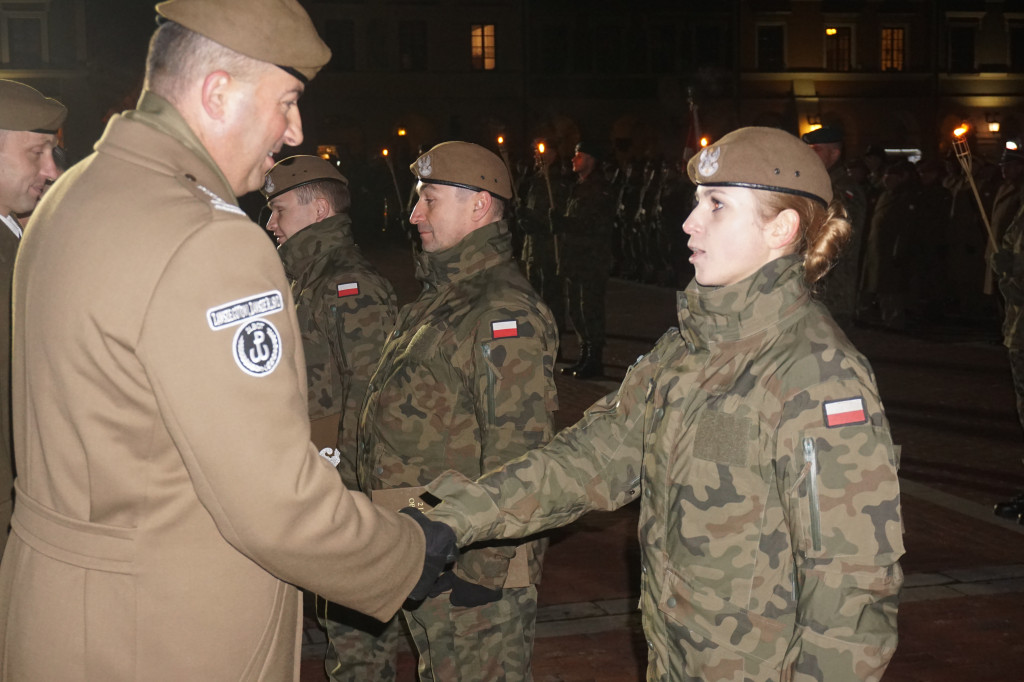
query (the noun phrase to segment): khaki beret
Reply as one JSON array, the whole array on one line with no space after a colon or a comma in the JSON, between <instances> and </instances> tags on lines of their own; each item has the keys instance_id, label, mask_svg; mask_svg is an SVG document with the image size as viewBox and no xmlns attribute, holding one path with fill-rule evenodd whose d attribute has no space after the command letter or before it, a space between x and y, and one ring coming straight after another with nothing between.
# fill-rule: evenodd
<instances>
[{"instance_id":1,"label":"khaki beret","mask_svg":"<svg viewBox=\"0 0 1024 682\"><path fill-rule=\"evenodd\" d=\"M156 5L158 14L243 55L279 66L306 83L330 60L331 52L318 34L308 14L296 0L167 0Z\"/></svg>"},{"instance_id":2,"label":"khaki beret","mask_svg":"<svg viewBox=\"0 0 1024 682\"><path fill-rule=\"evenodd\" d=\"M0 129L12 131L30 131L51 134L56 133L66 119L67 111L64 105L54 99L45 97L42 93L25 84L10 80L0 80Z\"/></svg>"},{"instance_id":3,"label":"khaki beret","mask_svg":"<svg viewBox=\"0 0 1024 682\"><path fill-rule=\"evenodd\" d=\"M512 197L512 185L508 169L500 157L483 147L475 144L459 141L451 141L436 145L418 158L410 167L413 174L424 183L441 184L479 191L485 191L507 200Z\"/></svg>"},{"instance_id":4,"label":"khaki beret","mask_svg":"<svg viewBox=\"0 0 1024 682\"><path fill-rule=\"evenodd\" d=\"M810 146L794 136L779 129L764 127L745 127L729 133L691 158L687 166L688 177L697 185L716 186L735 186L786 193L814 199L827 207L833 196L831 181L822 161Z\"/></svg>"},{"instance_id":5,"label":"khaki beret","mask_svg":"<svg viewBox=\"0 0 1024 682\"><path fill-rule=\"evenodd\" d=\"M275 164L265 176L264 184L260 191L269 200L291 190L304 185L320 181L337 181L347 186L348 182L332 163L318 156L302 155L296 155L282 160Z\"/></svg>"}]
</instances>

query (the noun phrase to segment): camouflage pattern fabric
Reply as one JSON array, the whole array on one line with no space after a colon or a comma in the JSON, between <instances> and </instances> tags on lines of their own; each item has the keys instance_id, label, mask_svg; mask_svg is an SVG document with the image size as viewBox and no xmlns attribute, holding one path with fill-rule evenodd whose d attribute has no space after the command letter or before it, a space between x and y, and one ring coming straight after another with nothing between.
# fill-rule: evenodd
<instances>
[{"instance_id":1,"label":"camouflage pattern fabric","mask_svg":"<svg viewBox=\"0 0 1024 682\"><path fill-rule=\"evenodd\" d=\"M519 213L519 224L524 234L524 244L522 254L527 279L551 310L557 324L561 327L565 320L565 302L564 279L560 272L559 255L554 226L554 213L566 205L569 188L555 167L549 167L550 179L546 181L543 173L538 171L529 179L524 195L524 204ZM550 197L547 189L550 182ZM552 197L554 201L553 208L551 202Z\"/></svg>"},{"instance_id":2,"label":"camouflage pattern fabric","mask_svg":"<svg viewBox=\"0 0 1024 682\"><path fill-rule=\"evenodd\" d=\"M453 527L461 543L520 536L568 524L589 510L612 510L641 496L642 613L650 650L648 680L717 682L734 680L820 682L879 680L896 648L898 598L903 578L897 559L904 553L897 473L898 457L868 361L853 347L820 304L810 300L799 257L787 256L771 262L743 282L715 289L692 284L679 297L679 329L669 329L651 352L631 366L620 388L592 406L579 423L559 433L551 443L474 482L452 471L427 486L443 502L428 515Z\"/></svg>"},{"instance_id":3,"label":"camouflage pattern fabric","mask_svg":"<svg viewBox=\"0 0 1024 682\"><path fill-rule=\"evenodd\" d=\"M605 342L605 293L612 261L612 239L616 206L616 199L609 184L598 167L587 178L574 184L564 215L557 223L561 236L560 266L566 281L568 313L581 343L601 348Z\"/></svg>"},{"instance_id":4,"label":"camouflage pattern fabric","mask_svg":"<svg viewBox=\"0 0 1024 682\"><path fill-rule=\"evenodd\" d=\"M420 682L450 681L457 682L488 680L507 682L528 682L532 680L531 664L537 608L537 588L531 586L505 590L501 600L479 607L465 608L452 605L446 594L428 599L414 611L402 611L420 655L418 670Z\"/></svg>"},{"instance_id":5,"label":"camouflage pattern fabric","mask_svg":"<svg viewBox=\"0 0 1024 682\"><path fill-rule=\"evenodd\" d=\"M1024 428L1024 360L1021 356L1021 352L1024 348L1024 208L1021 208L1004 232L999 251L990 258L990 264L1004 301L1003 344L1008 349L1019 420Z\"/></svg>"},{"instance_id":6,"label":"camouflage pattern fabric","mask_svg":"<svg viewBox=\"0 0 1024 682\"><path fill-rule=\"evenodd\" d=\"M819 283L820 298L835 319L844 325L851 322L856 313L857 297L860 281L860 264L866 228L867 201L863 189L846 174L845 167L842 163L833 166L829 173L831 178L834 196L839 197L847 213L851 226L850 240L842 250L836 263Z\"/></svg>"},{"instance_id":7,"label":"camouflage pattern fabric","mask_svg":"<svg viewBox=\"0 0 1024 682\"><path fill-rule=\"evenodd\" d=\"M386 335L394 328L398 301L392 286L364 257L352 237L350 218L346 215L335 215L301 230L280 246L278 252L292 288L307 367L308 402L310 418L313 422L332 416L338 417L337 433L326 434L323 442L315 442L321 450L337 448L337 467L346 486L356 490L356 425L370 376L376 367Z\"/></svg>"},{"instance_id":8,"label":"camouflage pattern fabric","mask_svg":"<svg viewBox=\"0 0 1024 682\"><path fill-rule=\"evenodd\" d=\"M420 297L400 310L395 331L389 336L363 405L359 428L358 477L362 491L422 485L451 468L473 478L549 441L553 432L552 412L558 407L553 373L558 340L552 316L512 260L512 246L507 224L503 221L476 229L455 246L439 253L419 253L416 276L424 284ZM494 588L501 588L517 544L505 542L464 550L454 569L458 577ZM544 539L528 543L532 583L539 583ZM466 609L513 609L518 602L518 590L508 589L497 604ZM407 621L417 641L423 641L416 627L430 618L428 610ZM451 653L421 650L421 658L440 660ZM507 656L506 662L529 659L529 652ZM445 629L448 614L431 629ZM517 627L532 628L532 622L517 621Z\"/></svg>"}]
</instances>

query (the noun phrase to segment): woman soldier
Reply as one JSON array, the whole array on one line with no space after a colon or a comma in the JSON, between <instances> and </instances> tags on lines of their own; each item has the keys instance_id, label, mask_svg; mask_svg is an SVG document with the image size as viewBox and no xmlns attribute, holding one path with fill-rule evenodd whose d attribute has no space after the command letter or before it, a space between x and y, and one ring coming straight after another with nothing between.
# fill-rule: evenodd
<instances>
[{"instance_id":1,"label":"woman soldier","mask_svg":"<svg viewBox=\"0 0 1024 682\"><path fill-rule=\"evenodd\" d=\"M680 681L879 680L896 648L902 526L897 475L898 459L870 366L809 291L834 261L850 230L843 207L833 197L829 176L815 152L781 129L751 127L733 131L689 161L688 174L697 187L695 207L684 224L696 277L678 298L679 328L670 329L627 373L620 388L590 407L580 422L560 433L551 443L474 482L449 471L427 487L443 503L429 515L453 528L461 545L487 539L520 537L568 524L590 510L614 510L639 497L643 627L650 647L647 679Z\"/></svg>"}]
</instances>

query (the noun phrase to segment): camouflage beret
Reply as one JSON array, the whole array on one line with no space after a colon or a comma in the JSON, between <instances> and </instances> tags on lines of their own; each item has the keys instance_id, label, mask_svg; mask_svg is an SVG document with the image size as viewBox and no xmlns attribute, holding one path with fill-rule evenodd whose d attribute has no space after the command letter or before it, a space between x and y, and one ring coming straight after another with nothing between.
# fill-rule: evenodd
<instances>
[{"instance_id":1,"label":"camouflage beret","mask_svg":"<svg viewBox=\"0 0 1024 682\"><path fill-rule=\"evenodd\" d=\"M263 186L260 191L269 200L284 193L301 186L320 181L337 181L347 186L348 182L332 163L318 156L302 155L296 155L282 160L277 163L267 172Z\"/></svg>"},{"instance_id":2,"label":"camouflage beret","mask_svg":"<svg viewBox=\"0 0 1024 682\"><path fill-rule=\"evenodd\" d=\"M190 30L248 57L276 65L305 82L310 81L330 59L332 53L318 34L308 14L296 0L167 0L156 5L156 10L160 17L177 23Z\"/></svg>"},{"instance_id":3,"label":"camouflage beret","mask_svg":"<svg viewBox=\"0 0 1024 682\"><path fill-rule=\"evenodd\" d=\"M841 130L837 128L829 126L824 126L804 134L801 139L808 144L818 144L839 143L843 143L843 134Z\"/></svg>"},{"instance_id":4,"label":"camouflage beret","mask_svg":"<svg viewBox=\"0 0 1024 682\"><path fill-rule=\"evenodd\" d=\"M735 186L786 193L814 199L827 207L833 197L831 181L822 161L809 145L792 135L779 129L764 127L745 127L731 132L690 159L686 169L690 178L696 185L715 186Z\"/></svg>"},{"instance_id":5,"label":"camouflage beret","mask_svg":"<svg viewBox=\"0 0 1024 682\"><path fill-rule=\"evenodd\" d=\"M66 119L67 111L64 105L54 99L45 97L42 93L25 84L10 80L0 80L0 129L12 131L30 131L51 134L56 133Z\"/></svg>"},{"instance_id":6,"label":"camouflage beret","mask_svg":"<svg viewBox=\"0 0 1024 682\"><path fill-rule=\"evenodd\" d=\"M478 191L485 191L507 200L512 197L512 185L508 169L502 159L492 152L479 145L460 141L452 141L439 144L420 156L410 167L413 174L424 183L448 185Z\"/></svg>"}]
</instances>

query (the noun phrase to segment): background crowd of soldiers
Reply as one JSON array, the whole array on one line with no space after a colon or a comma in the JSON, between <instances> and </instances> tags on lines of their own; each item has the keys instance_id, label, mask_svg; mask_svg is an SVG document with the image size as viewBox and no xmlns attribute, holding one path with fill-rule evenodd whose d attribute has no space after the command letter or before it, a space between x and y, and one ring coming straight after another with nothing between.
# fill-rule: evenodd
<instances>
[{"instance_id":1,"label":"background crowd of soldiers","mask_svg":"<svg viewBox=\"0 0 1024 682\"><path fill-rule=\"evenodd\" d=\"M1002 315L1000 299L985 259L990 252L984 220L964 171L951 150L943 156L913 160L890 154L876 144L857 154L844 149L830 171L837 190L842 192L854 225L854 237L847 249L847 266L835 270L821 293L841 324L858 323L900 329L917 326L960 325L997 331ZM693 275L681 226L692 206L694 188L680 168L686 159L668 155L622 161L606 146L586 140L582 143L595 155L608 192L600 210L607 214L608 230L596 229L589 245L565 236L565 217L579 176L571 168L574 149L552 140L534 140L531 158L513 158L510 163L517 194L509 209L516 250L532 282L552 308L563 331L573 326L565 312L563 272L578 262L587 268L607 259L610 276L681 289ZM971 173L997 242L1024 201L1024 152L1013 140L995 157L973 156ZM384 167L362 173L347 160L342 163L352 180L354 223L367 244L383 234L418 242ZM382 223L380 198L374 194L386 194L388 207ZM843 289L843 303L830 293ZM367 177L361 190L360 175Z\"/></svg>"}]
</instances>

